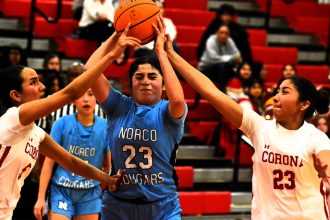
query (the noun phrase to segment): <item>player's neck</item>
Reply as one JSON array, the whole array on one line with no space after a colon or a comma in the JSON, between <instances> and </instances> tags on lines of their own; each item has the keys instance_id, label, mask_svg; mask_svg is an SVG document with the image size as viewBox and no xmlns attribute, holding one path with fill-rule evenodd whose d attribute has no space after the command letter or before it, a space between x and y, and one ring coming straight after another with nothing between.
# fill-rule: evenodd
<instances>
[{"instance_id":1,"label":"player's neck","mask_svg":"<svg viewBox=\"0 0 330 220\"><path fill-rule=\"evenodd\" d=\"M84 115L86 114L81 114L77 113L76 116L77 120L83 125L86 126L90 126L94 124L94 114L90 114Z\"/></svg>"}]
</instances>

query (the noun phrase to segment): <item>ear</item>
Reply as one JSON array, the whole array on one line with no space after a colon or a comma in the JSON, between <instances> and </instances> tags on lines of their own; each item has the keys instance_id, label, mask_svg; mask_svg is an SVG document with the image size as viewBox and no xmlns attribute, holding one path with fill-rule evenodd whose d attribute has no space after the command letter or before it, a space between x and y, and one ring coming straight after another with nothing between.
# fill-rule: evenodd
<instances>
[{"instance_id":1,"label":"ear","mask_svg":"<svg viewBox=\"0 0 330 220\"><path fill-rule=\"evenodd\" d=\"M306 101L301 102L301 109L300 107L301 111L303 111L307 110L310 105L310 103L308 100Z\"/></svg>"},{"instance_id":2,"label":"ear","mask_svg":"<svg viewBox=\"0 0 330 220\"><path fill-rule=\"evenodd\" d=\"M13 102L17 103L21 103L22 99L21 95L20 94L20 93L15 90L11 90L9 94L10 98L14 101Z\"/></svg>"}]
</instances>

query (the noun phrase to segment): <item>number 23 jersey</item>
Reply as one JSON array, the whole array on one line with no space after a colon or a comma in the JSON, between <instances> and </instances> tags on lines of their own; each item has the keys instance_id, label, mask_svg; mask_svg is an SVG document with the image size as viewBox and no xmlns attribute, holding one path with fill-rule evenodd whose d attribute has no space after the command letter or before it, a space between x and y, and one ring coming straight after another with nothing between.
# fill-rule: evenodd
<instances>
[{"instance_id":1,"label":"number 23 jersey","mask_svg":"<svg viewBox=\"0 0 330 220\"><path fill-rule=\"evenodd\" d=\"M112 163L115 171L121 168L125 168L126 170L122 183L116 192L112 193L116 196L125 199L140 199L144 201L154 201L165 198L170 195L177 195L177 190L174 178L174 166L177 147L183 135L184 122L187 112L179 119L172 119L168 112L168 101L161 100L153 106L147 106L143 105L137 106L132 98L127 97L112 88L108 97L102 106L107 115L108 121L108 135L110 148L112 155Z\"/></svg>"},{"instance_id":2,"label":"number 23 jersey","mask_svg":"<svg viewBox=\"0 0 330 220\"><path fill-rule=\"evenodd\" d=\"M276 120L266 120L262 117L251 111L245 110L241 127L240 129L249 137L253 144L255 152L252 158L253 162L253 172L252 185L253 189L252 210L252 219L274 219L278 220L282 219L303 220L311 219L325 220L329 214L325 198L325 187L313 165L313 153L318 153L323 150L330 150L330 141L327 136L312 125L306 122L297 130L287 130L276 122Z\"/></svg>"}]
</instances>

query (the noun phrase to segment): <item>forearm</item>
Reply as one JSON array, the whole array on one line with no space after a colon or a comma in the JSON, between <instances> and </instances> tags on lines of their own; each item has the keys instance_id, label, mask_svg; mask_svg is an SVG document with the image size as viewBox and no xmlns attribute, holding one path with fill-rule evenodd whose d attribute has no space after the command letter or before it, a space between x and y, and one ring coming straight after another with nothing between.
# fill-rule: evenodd
<instances>
[{"instance_id":1,"label":"forearm","mask_svg":"<svg viewBox=\"0 0 330 220\"><path fill-rule=\"evenodd\" d=\"M240 127L242 121L243 113L243 109L234 101L222 92L215 86L211 80L192 66L175 52L174 50L169 50L167 53L170 61L172 65L185 79L191 86L205 98L206 98L215 109L221 113L233 124L237 127Z\"/></svg>"},{"instance_id":2,"label":"forearm","mask_svg":"<svg viewBox=\"0 0 330 220\"><path fill-rule=\"evenodd\" d=\"M53 167L54 162L50 159L46 157L41 171L39 183L38 199L42 199L45 200L46 198L46 194L49 183L51 178Z\"/></svg>"}]
</instances>

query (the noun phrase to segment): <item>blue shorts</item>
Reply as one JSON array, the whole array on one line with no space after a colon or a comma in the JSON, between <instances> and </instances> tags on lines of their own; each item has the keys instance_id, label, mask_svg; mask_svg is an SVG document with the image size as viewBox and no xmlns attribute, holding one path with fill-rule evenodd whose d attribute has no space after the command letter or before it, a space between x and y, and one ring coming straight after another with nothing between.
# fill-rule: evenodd
<instances>
[{"instance_id":1,"label":"blue shorts","mask_svg":"<svg viewBox=\"0 0 330 220\"><path fill-rule=\"evenodd\" d=\"M141 219L164 220L181 220L181 215L182 211L179 200L177 195L167 197L164 199L158 201L147 203L142 203L130 202L124 201L113 196L107 191L105 191L102 198L102 205L101 220L130 220Z\"/></svg>"},{"instance_id":2,"label":"blue shorts","mask_svg":"<svg viewBox=\"0 0 330 220\"><path fill-rule=\"evenodd\" d=\"M65 215L70 219L74 216L101 213L101 198L102 192L99 186L90 189L84 190L72 189L52 184L50 187L50 206L53 212L53 213Z\"/></svg>"}]
</instances>

